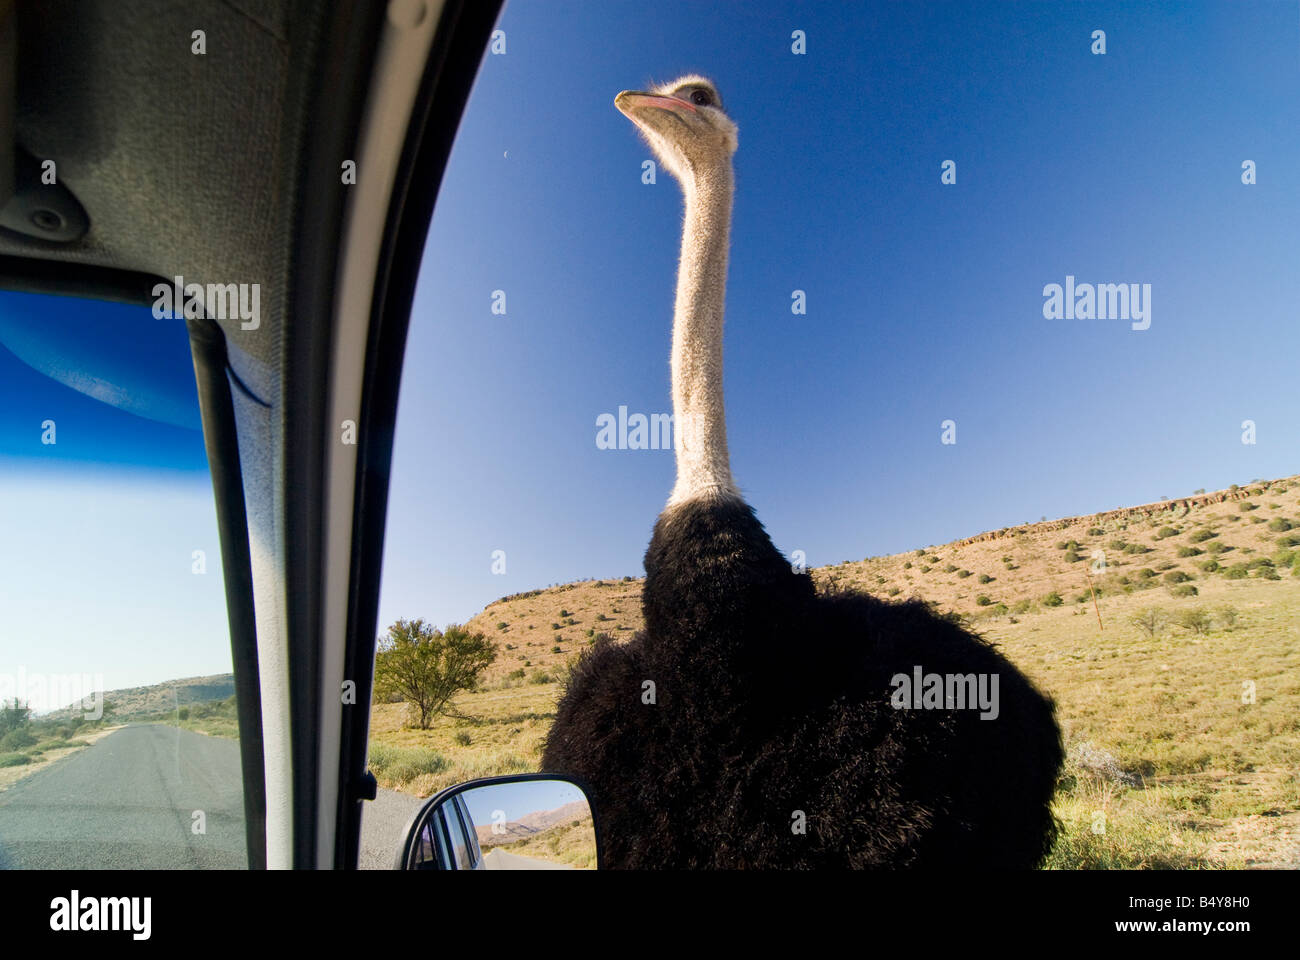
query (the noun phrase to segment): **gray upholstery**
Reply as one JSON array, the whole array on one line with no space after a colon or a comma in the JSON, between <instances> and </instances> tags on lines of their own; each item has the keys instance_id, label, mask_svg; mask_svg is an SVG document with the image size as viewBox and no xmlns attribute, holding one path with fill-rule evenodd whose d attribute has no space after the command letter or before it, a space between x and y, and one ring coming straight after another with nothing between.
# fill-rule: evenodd
<instances>
[{"instance_id":1,"label":"gray upholstery","mask_svg":"<svg viewBox=\"0 0 1300 960\"><path fill-rule=\"evenodd\" d=\"M222 324L232 343L274 369L278 364L278 322L285 297L286 267L282 239L288 235L288 205L274 192L288 158L280 140L289 64L289 0L242 0L234 4L205 0L19 0L18 141L39 159L55 159L60 180L77 195L92 220L89 233L75 244L59 248L0 231L0 254L35 256L142 271L199 283L261 283L261 327L244 332L237 322ZM191 33L198 28L206 31L206 55L193 55Z\"/></svg>"}]
</instances>

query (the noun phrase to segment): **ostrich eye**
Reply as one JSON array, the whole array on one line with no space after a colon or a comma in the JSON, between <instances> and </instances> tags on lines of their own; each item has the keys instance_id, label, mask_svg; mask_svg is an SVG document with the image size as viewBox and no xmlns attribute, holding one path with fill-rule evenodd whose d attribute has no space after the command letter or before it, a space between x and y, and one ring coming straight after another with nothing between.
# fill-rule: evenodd
<instances>
[{"instance_id":1,"label":"ostrich eye","mask_svg":"<svg viewBox=\"0 0 1300 960\"><path fill-rule=\"evenodd\" d=\"M706 90L697 88L690 94L690 98L693 103L698 106L710 106L714 103L710 93Z\"/></svg>"}]
</instances>

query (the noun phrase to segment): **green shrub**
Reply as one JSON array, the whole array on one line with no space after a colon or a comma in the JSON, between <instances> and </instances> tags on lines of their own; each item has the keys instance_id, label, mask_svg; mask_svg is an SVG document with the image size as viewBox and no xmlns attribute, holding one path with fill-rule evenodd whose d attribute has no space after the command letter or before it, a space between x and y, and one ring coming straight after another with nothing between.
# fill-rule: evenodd
<instances>
[{"instance_id":1,"label":"green shrub","mask_svg":"<svg viewBox=\"0 0 1300 960\"><path fill-rule=\"evenodd\" d=\"M557 677L546 671L538 671L530 678L529 682L533 684L545 684L553 682Z\"/></svg>"},{"instance_id":2,"label":"green shrub","mask_svg":"<svg viewBox=\"0 0 1300 960\"><path fill-rule=\"evenodd\" d=\"M1201 529L1190 535L1189 540L1194 543L1199 543L1217 537L1218 534L1207 529Z\"/></svg>"},{"instance_id":3,"label":"green shrub","mask_svg":"<svg viewBox=\"0 0 1300 960\"><path fill-rule=\"evenodd\" d=\"M1154 536L1154 539L1161 540L1178 535L1179 531L1171 526L1165 526L1160 528Z\"/></svg>"},{"instance_id":4,"label":"green shrub","mask_svg":"<svg viewBox=\"0 0 1300 960\"><path fill-rule=\"evenodd\" d=\"M1217 571L1220 569L1220 565L1217 560L1210 559L1200 564L1199 567L1203 572L1212 573Z\"/></svg>"},{"instance_id":5,"label":"green shrub","mask_svg":"<svg viewBox=\"0 0 1300 960\"><path fill-rule=\"evenodd\" d=\"M1193 584L1181 584L1170 588L1170 593L1175 597L1182 597L1197 596L1198 590Z\"/></svg>"},{"instance_id":6,"label":"green shrub","mask_svg":"<svg viewBox=\"0 0 1300 960\"><path fill-rule=\"evenodd\" d=\"M457 744L463 746L470 746L472 742L471 736L468 732L460 731L455 734L454 739Z\"/></svg>"},{"instance_id":7,"label":"green shrub","mask_svg":"<svg viewBox=\"0 0 1300 960\"><path fill-rule=\"evenodd\" d=\"M1268 522L1267 526L1270 531L1277 532L1284 532L1292 529L1295 525L1290 521L1285 518L1278 517Z\"/></svg>"},{"instance_id":8,"label":"green shrub","mask_svg":"<svg viewBox=\"0 0 1300 960\"><path fill-rule=\"evenodd\" d=\"M993 605L990 611L991 614L998 616L1008 615L1009 610L1006 604L1000 602Z\"/></svg>"},{"instance_id":9,"label":"green shrub","mask_svg":"<svg viewBox=\"0 0 1300 960\"><path fill-rule=\"evenodd\" d=\"M518 668L506 674L506 680L522 680L525 676L525 670L522 668Z\"/></svg>"},{"instance_id":10,"label":"green shrub","mask_svg":"<svg viewBox=\"0 0 1300 960\"><path fill-rule=\"evenodd\" d=\"M372 741L369 748L368 768L377 776L398 784L403 784L422 774L436 774L446 769L447 761L439 752L425 747L404 747Z\"/></svg>"},{"instance_id":11,"label":"green shrub","mask_svg":"<svg viewBox=\"0 0 1300 960\"><path fill-rule=\"evenodd\" d=\"M1087 534L1089 536L1100 536L1104 535L1104 529L1097 527L1093 527L1088 529Z\"/></svg>"},{"instance_id":12,"label":"green shrub","mask_svg":"<svg viewBox=\"0 0 1300 960\"><path fill-rule=\"evenodd\" d=\"M1190 575L1180 570L1172 570L1164 575L1163 579L1166 583L1173 584L1183 583L1193 579Z\"/></svg>"},{"instance_id":13,"label":"green shrub","mask_svg":"<svg viewBox=\"0 0 1300 960\"><path fill-rule=\"evenodd\" d=\"M903 565L903 569L911 569L913 565L911 561L906 561Z\"/></svg>"},{"instance_id":14,"label":"green shrub","mask_svg":"<svg viewBox=\"0 0 1300 960\"><path fill-rule=\"evenodd\" d=\"M888 592L888 596L897 596L901 592L901 588L893 587Z\"/></svg>"},{"instance_id":15,"label":"green shrub","mask_svg":"<svg viewBox=\"0 0 1300 960\"><path fill-rule=\"evenodd\" d=\"M1134 575L1139 580L1147 580L1152 579L1158 576L1157 572L1150 568L1140 568Z\"/></svg>"},{"instance_id":16,"label":"green shrub","mask_svg":"<svg viewBox=\"0 0 1300 960\"><path fill-rule=\"evenodd\" d=\"M496 628L499 630L506 630L508 626L508 622L504 621L501 621L496 624Z\"/></svg>"},{"instance_id":17,"label":"green shrub","mask_svg":"<svg viewBox=\"0 0 1300 960\"><path fill-rule=\"evenodd\" d=\"M20 751L37 743L37 737L24 727L17 727L0 738L0 752L9 752Z\"/></svg>"},{"instance_id":18,"label":"green shrub","mask_svg":"<svg viewBox=\"0 0 1300 960\"><path fill-rule=\"evenodd\" d=\"M989 606L993 604L991 598L986 595L981 594L976 599L976 604L980 606Z\"/></svg>"},{"instance_id":19,"label":"green shrub","mask_svg":"<svg viewBox=\"0 0 1300 960\"><path fill-rule=\"evenodd\" d=\"M1125 550L1127 546L1126 540L1118 539L1114 539L1109 542L1108 547L1115 552L1121 552Z\"/></svg>"},{"instance_id":20,"label":"green shrub","mask_svg":"<svg viewBox=\"0 0 1300 960\"><path fill-rule=\"evenodd\" d=\"M1064 601L1058 592L1054 591L1044 597L1042 601L1044 606L1053 607L1058 607L1062 605Z\"/></svg>"},{"instance_id":21,"label":"green shrub","mask_svg":"<svg viewBox=\"0 0 1300 960\"><path fill-rule=\"evenodd\" d=\"M957 572L956 576L963 579L971 576L972 572L966 569L962 569Z\"/></svg>"},{"instance_id":22,"label":"green shrub","mask_svg":"<svg viewBox=\"0 0 1300 960\"><path fill-rule=\"evenodd\" d=\"M1231 629L1234 627L1238 617L1238 611L1230 605L1221 607L1216 611L1216 615L1225 629Z\"/></svg>"},{"instance_id":23,"label":"green shrub","mask_svg":"<svg viewBox=\"0 0 1300 960\"><path fill-rule=\"evenodd\" d=\"M1189 630L1196 634L1203 635L1210 630L1212 623L1211 617L1204 607L1198 607L1183 611L1179 614L1177 622L1179 626Z\"/></svg>"},{"instance_id":24,"label":"green shrub","mask_svg":"<svg viewBox=\"0 0 1300 960\"><path fill-rule=\"evenodd\" d=\"M1249 573L1249 567L1244 563L1238 563L1227 567L1224 572L1224 576L1229 579L1242 579L1248 577Z\"/></svg>"},{"instance_id":25,"label":"green shrub","mask_svg":"<svg viewBox=\"0 0 1300 960\"><path fill-rule=\"evenodd\" d=\"M986 574L980 574L977 581L981 584L987 584L993 582L994 578Z\"/></svg>"},{"instance_id":26,"label":"green shrub","mask_svg":"<svg viewBox=\"0 0 1300 960\"><path fill-rule=\"evenodd\" d=\"M558 654L563 652L561 647L558 645L554 645L551 649L552 654Z\"/></svg>"},{"instance_id":27,"label":"green shrub","mask_svg":"<svg viewBox=\"0 0 1300 960\"><path fill-rule=\"evenodd\" d=\"M1249 512L1257 509L1257 505L1247 502L1243 502L1239 504L1239 511L1243 513Z\"/></svg>"},{"instance_id":28,"label":"green shrub","mask_svg":"<svg viewBox=\"0 0 1300 960\"><path fill-rule=\"evenodd\" d=\"M14 752L8 753L0 753L0 768L24 765L28 764L32 762L30 757L23 753Z\"/></svg>"},{"instance_id":29,"label":"green shrub","mask_svg":"<svg viewBox=\"0 0 1300 960\"><path fill-rule=\"evenodd\" d=\"M1151 607L1138 609L1128 618L1130 623L1137 627L1149 640L1157 636L1169 620L1167 614L1159 608Z\"/></svg>"},{"instance_id":30,"label":"green shrub","mask_svg":"<svg viewBox=\"0 0 1300 960\"><path fill-rule=\"evenodd\" d=\"M1177 549L1176 553L1178 557L1183 558L1192 557L1200 555L1204 552L1200 549L1195 547L1182 546Z\"/></svg>"},{"instance_id":31,"label":"green shrub","mask_svg":"<svg viewBox=\"0 0 1300 960\"><path fill-rule=\"evenodd\" d=\"M950 563L944 566L944 572L951 573L959 569L953 564Z\"/></svg>"}]
</instances>

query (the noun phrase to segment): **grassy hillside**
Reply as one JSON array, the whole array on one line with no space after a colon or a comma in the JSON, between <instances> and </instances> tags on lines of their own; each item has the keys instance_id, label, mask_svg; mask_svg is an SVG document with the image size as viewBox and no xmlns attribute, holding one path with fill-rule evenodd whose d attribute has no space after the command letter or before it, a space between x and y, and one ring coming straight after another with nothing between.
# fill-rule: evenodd
<instances>
[{"instance_id":1,"label":"grassy hillside","mask_svg":"<svg viewBox=\"0 0 1300 960\"><path fill-rule=\"evenodd\" d=\"M493 835L491 825L479 828L478 833L481 848L485 853L495 848L515 854L552 862L567 864L579 869L590 869L596 866L595 832L590 812L549 825L544 829L521 834L512 832L503 837Z\"/></svg>"},{"instance_id":2,"label":"grassy hillside","mask_svg":"<svg viewBox=\"0 0 1300 960\"><path fill-rule=\"evenodd\" d=\"M103 699L107 712L120 721L133 721L143 719L153 719L168 713L175 714L179 708L194 704L223 700L234 696L234 674L227 674L179 679L153 685L118 689L104 692ZM83 709L78 703L40 716L39 720L58 722L80 721L83 717ZM87 697L88 705L93 702Z\"/></svg>"},{"instance_id":3,"label":"grassy hillside","mask_svg":"<svg viewBox=\"0 0 1300 960\"><path fill-rule=\"evenodd\" d=\"M1065 831L1048 865L1065 868L1300 866L1300 525L1300 476L1121 510L1013 527L903 554L843 563L811 571L819 587L857 588L891 598L919 597L962 615L1057 700L1070 758L1056 803ZM371 730L380 782L421 795L471 777L536 769L566 666L600 632L625 640L641 627L639 579L585 581L501 599L469 622L500 645L483 691L459 697L454 709L475 719L438 719L428 732L405 728L403 704L376 704ZM1132 621L1144 612L1150 631Z\"/></svg>"}]
</instances>

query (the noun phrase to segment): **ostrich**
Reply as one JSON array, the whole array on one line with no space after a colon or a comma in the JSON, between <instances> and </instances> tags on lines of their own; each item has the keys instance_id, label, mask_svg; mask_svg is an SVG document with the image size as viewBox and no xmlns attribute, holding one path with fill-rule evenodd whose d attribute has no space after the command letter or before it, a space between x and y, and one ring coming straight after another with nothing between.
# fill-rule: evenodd
<instances>
[{"instance_id":1,"label":"ostrich","mask_svg":"<svg viewBox=\"0 0 1300 960\"><path fill-rule=\"evenodd\" d=\"M712 82L694 74L647 92L624 91L614 99L684 190L685 214L672 337L671 366L677 476L645 556L644 629L626 644L601 638L574 664L544 748L542 768L585 780L602 826L601 865L619 868L1031 867L1042 861L1056 833L1050 804L1063 756L1054 705L989 644L920 601L888 602L858 592L816 592L811 577L791 568L742 498L730 473L722 394L723 310L737 130ZM995 680L998 712L963 709L956 698L918 709L899 681L922 673Z\"/></svg>"}]
</instances>

